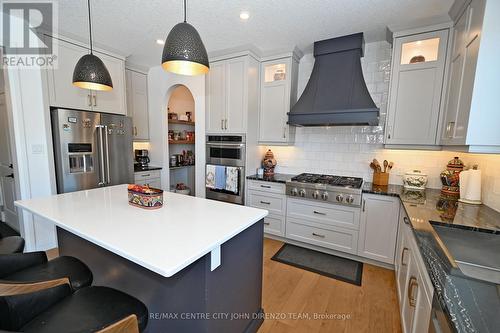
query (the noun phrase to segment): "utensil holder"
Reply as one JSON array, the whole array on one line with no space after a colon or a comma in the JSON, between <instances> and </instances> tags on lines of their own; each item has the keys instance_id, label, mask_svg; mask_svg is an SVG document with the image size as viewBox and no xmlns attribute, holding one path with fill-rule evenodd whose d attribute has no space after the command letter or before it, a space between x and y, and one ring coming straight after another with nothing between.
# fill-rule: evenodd
<instances>
[{"instance_id":1,"label":"utensil holder","mask_svg":"<svg viewBox=\"0 0 500 333\"><path fill-rule=\"evenodd\" d=\"M376 185L383 186L387 186L389 181L389 173L385 172L374 172L373 175L373 184Z\"/></svg>"}]
</instances>

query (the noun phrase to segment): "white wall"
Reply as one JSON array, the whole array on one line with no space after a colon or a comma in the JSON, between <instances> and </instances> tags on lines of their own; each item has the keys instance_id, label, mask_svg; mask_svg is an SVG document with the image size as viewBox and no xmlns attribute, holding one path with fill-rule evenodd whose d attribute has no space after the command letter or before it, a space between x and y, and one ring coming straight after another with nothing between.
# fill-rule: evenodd
<instances>
[{"instance_id":1,"label":"white wall","mask_svg":"<svg viewBox=\"0 0 500 333\"><path fill-rule=\"evenodd\" d=\"M50 195L56 193L51 137L49 109L44 86L43 72L37 69L15 68L9 68L7 72L8 82L8 103L10 107L9 111L12 118L15 149L15 174L19 188L19 199L26 199ZM42 250L56 247L55 227L52 223L28 213L18 211L21 233L26 241L25 251Z\"/></svg>"},{"instance_id":2,"label":"white wall","mask_svg":"<svg viewBox=\"0 0 500 333\"><path fill-rule=\"evenodd\" d=\"M195 102L195 115L196 123L195 132L196 142L195 146L196 170L196 196L205 197L205 76L185 76L165 72L161 66L157 66L150 69L148 75L148 103L150 131L150 151L151 165L155 165L162 166L162 187L167 190L170 184L169 173L168 128L166 107L173 91L178 85L184 85L190 90Z\"/></svg>"},{"instance_id":3,"label":"white wall","mask_svg":"<svg viewBox=\"0 0 500 333\"><path fill-rule=\"evenodd\" d=\"M500 211L500 173L496 172L500 161L500 155L482 155L440 151L394 150L383 149L383 125L380 126L334 127L297 127L295 145L290 147L270 147L273 151L278 162L277 172L296 174L306 172L346 175L361 177L368 181L372 180L372 171L369 166L370 161L375 157L380 161L386 160L396 163L390 177L390 184L402 184L402 175L407 171L418 169L429 175L429 188L441 188L439 173L446 168L446 163L455 156L460 156L467 165L478 164L483 171L483 199L486 204ZM388 96L391 53L391 46L385 41L365 44L365 56L362 60L363 71L368 89L381 112L381 124L385 123ZM302 59L299 66L298 96L300 96L310 76L314 62L313 54L307 54Z\"/></svg>"}]
</instances>

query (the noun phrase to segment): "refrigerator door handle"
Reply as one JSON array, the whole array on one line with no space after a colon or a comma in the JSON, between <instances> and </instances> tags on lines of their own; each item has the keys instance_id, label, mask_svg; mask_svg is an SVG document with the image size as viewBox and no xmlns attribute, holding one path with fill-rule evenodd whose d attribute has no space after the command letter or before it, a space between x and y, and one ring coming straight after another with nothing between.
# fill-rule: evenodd
<instances>
[{"instance_id":1,"label":"refrigerator door handle","mask_svg":"<svg viewBox=\"0 0 500 333\"><path fill-rule=\"evenodd\" d=\"M104 130L106 139L105 142L106 142L105 146L106 162L106 184L110 184L111 183L110 174L110 169L109 162L110 164L109 153L109 141L108 126L104 126Z\"/></svg>"},{"instance_id":2,"label":"refrigerator door handle","mask_svg":"<svg viewBox=\"0 0 500 333\"><path fill-rule=\"evenodd\" d=\"M103 135L102 131L103 127L102 125L98 125L96 126L99 139L99 150L100 168L99 173L100 177L99 181L98 186L103 186L107 183L104 180L104 172L105 168L104 151Z\"/></svg>"}]
</instances>

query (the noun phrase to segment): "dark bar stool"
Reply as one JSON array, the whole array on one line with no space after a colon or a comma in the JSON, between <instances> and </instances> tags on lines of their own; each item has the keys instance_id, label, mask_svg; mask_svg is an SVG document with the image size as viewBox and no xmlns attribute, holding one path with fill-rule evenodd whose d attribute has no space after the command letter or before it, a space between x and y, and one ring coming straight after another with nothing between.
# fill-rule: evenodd
<instances>
[{"instance_id":1,"label":"dark bar stool","mask_svg":"<svg viewBox=\"0 0 500 333\"><path fill-rule=\"evenodd\" d=\"M13 285L47 281L62 279L66 279L73 290L77 290L92 284L93 276L89 268L82 262L74 257L62 256L48 261L45 252L33 252L29 253L19 253L0 255L0 283Z\"/></svg>"},{"instance_id":2,"label":"dark bar stool","mask_svg":"<svg viewBox=\"0 0 500 333\"><path fill-rule=\"evenodd\" d=\"M25 242L23 238L19 236L13 236L3 237L0 233L0 255L3 254L19 253L23 252L25 244Z\"/></svg>"},{"instance_id":3,"label":"dark bar stool","mask_svg":"<svg viewBox=\"0 0 500 333\"><path fill-rule=\"evenodd\" d=\"M4 292L0 297L0 330L6 330L12 332L43 333L55 333L59 332L70 333L96 332L103 333L134 333L141 332L146 328L148 319L148 311L145 305L134 297L112 288L91 286L83 288L73 293L68 283L62 281L50 283L26 284L19 288Z\"/></svg>"}]
</instances>

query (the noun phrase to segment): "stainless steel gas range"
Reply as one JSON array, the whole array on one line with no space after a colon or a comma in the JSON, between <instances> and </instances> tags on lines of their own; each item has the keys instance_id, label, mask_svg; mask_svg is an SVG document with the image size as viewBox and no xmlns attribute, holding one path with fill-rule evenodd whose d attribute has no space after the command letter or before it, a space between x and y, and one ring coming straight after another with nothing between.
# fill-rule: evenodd
<instances>
[{"instance_id":1,"label":"stainless steel gas range","mask_svg":"<svg viewBox=\"0 0 500 333\"><path fill-rule=\"evenodd\" d=\"M286 182L286 187L287 195L307 199L344 205L361 207L362 188L363 179L354 177L346 177L331 175L324 175L307 173L303 173Z\"/></svg>"}]
</instances>

